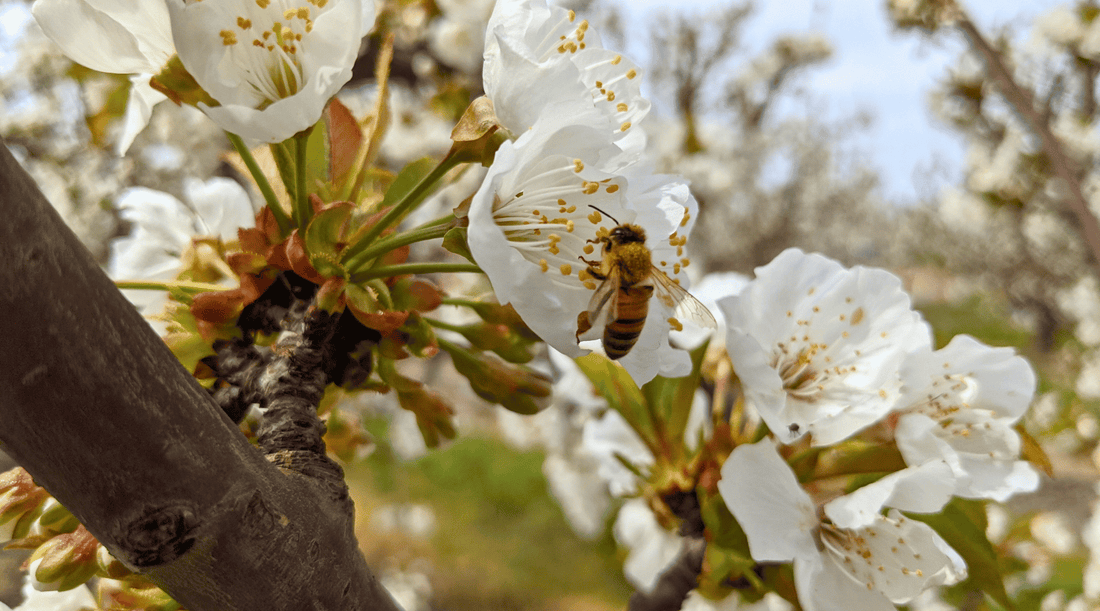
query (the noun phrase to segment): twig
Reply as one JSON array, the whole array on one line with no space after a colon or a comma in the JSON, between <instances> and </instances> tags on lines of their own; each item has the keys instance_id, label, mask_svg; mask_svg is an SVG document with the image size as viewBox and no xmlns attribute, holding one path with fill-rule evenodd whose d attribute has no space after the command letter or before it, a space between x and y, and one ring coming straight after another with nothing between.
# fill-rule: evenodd
<instances>
[{"instance_id":1,"label":"twig","mask_svg":"<svg viewBox=\"0 0 1100 611\"><path fill-rule=\"evenodd\" d=\"M1077 220L1082 237L1090 251L1095 272L1100 276L1100 223L1092 213L1082 190L1081 175L1076 163L1067 154L1062 144L1052 132L1049 125L1035 108L1033 93L1017 83L1000 55L981 34L973 22L966 15L960 15L955 23L969 40L972 46L983 58L991 76L1001 94L1020 117L1040 139L1042 150L1049 160L1056 176L1064 183L1068 193L1066 201Z\"/></svg>"}]
</instances>

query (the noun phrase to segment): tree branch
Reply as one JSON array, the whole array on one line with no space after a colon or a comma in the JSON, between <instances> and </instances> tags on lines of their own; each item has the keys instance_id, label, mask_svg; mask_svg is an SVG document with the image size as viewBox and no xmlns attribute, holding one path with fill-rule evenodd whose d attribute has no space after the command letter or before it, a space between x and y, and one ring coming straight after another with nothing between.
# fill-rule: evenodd
<instances>
[{"instance_id":1,"label":"tree branch","mask_svg":"<svg viewBox=\"0 0 1100 611\"><path fill-rule=\"evenodd\" d=\"M1001 56L981 34L973 22L960 12L955 23L966 36L974 50L981 55L997 88L1016 113L1040 140L1042 150L1049 160L1055 176L1061 180L1067 192L1066 202L1076 218L1082 237L1092 257L1094 272L1100 275L1100 223L1091 211L1082 190L1080 170L1074 160L1069 157L1064 148L1034 105L1034 96L1030 91L1016 82Z\"/></svg>"},{"instance_id":2,"label":"tree branch","mask_svg":"<svg viewBox=\"0 0 1100 611\"><path fill-rule=\"evenodd\" d=\"M331 488L299 473L279 469L249 444L105 275L5 147L0 147L0 305L5 310L0 318L0 444L95 535L120 561L143 573L192 611L338 609L397 610L396 605L371 573L357 547L347 501L333 500Z\"/></svg>"}]
</instances>

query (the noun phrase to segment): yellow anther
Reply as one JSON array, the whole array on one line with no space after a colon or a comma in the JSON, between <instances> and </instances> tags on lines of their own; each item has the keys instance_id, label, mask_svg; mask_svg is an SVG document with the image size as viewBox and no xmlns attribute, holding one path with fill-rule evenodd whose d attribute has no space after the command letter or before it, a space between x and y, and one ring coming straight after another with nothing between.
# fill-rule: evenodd
<instances>
[{"instance_id":1,"label":"yellow anther","mask_svg":"<svg viewBox=\"0 0 1100 611\"><path fill-rule=\"evenodd\" d=\"M585 168L583 161L579 159L574 159L573 161L574 167L574 171L577 173L581 172Z\"/></svg>"},{"instance_id":2,"label":"yellow anther","mask_svg":"<svg viewBox=\"0 0 1100 611\"><path fill-rule=\"evenodd\" d=\"M683 331L683 324L674 317L668 318L668 322L672 328L676 331Z\"/></svg>"},{"instance_id":3,"label":"yellow anther","mask_svg":"<svg viewBox=\"0 0 1100 611\"><path fill-rule=\"evenodd\" d=\"M691 217L690 211L686 210L685 210L683 218L680 224L681 227L685 227L688 223Z\"/></svg>"},{"instance_id":4,"label":"yellow anther","mask_svg":"<svg viewBox=\"0 0 1100 611\"><path fill-rule=\"evenodd\" d=\"M617 192L619 189L619 185L615 184L607 185L606 192L610 194Z\"/></svg>"},{"instance_id":5,"label":"yellow anther","mask_svg":"<svg viewBox=\"0 0 1100 611\"><path fill-rule=\"evenodd\" d=\"M602 216L599 211L594 211L586 217L593 224L598 224L602 220Z\"/></svg>"},{"instance_id":6,"label":"yellow anther","mask_svg":"<svg viewBox=\"0 0 1100 611\"><path fill-rule=\"evenodd\" d=\"M249 29L251 26L251 21L243 17L237 17L237 25L242 29Z\"/></svg>"},{"instance_id":7,"label":"yellow anther","mask_svg":"<svg viewBox=\"0 0 1100 611\"><path fill-rule=\"evenodd\" d=\"M635 69L631 69L626 73L626 77L629 79L633 79L637 76L637 72Z\"/></svg>"},{"instance_id":8,"label":"yellow anther","mask_svg":"<svg viewBox=\"0 0 1100 611\"><path fill-rule=\"evenodd\" d=\"M567 220L566 224L567 232L571 233L574 231L575 227L574 221L570 220Z\"/></svg>"},{"instance_id":9,"label":"yellow anther","mask_svg":"<svg viewBox=\"0 0 1100 611\"><path fill-rule=\"evenodd\" d=\"M610 63L613 65L615 65L619 64L622 60L622 56L620 55L616 55L616 57L612 59Z\"/></svg>"},{"instance_id":10,"label":"yellow anther","mask_svg":"<svg viewBox=\"0 0 1100 611\"><path fill-rule=\"evenodd\" d=\"M571 24L576 18L576 14L575 11L569 9L568 14L568 19Z\"/></svg>"},{"instance_id":11,"label":"yellow anther","mask_svg":"<svg viewBox=\"0 0 1100 611\"><path fill-rule=\"evenodd\" d=\"M570 264L562 264L560 267L561 274L566 276L570 275L572 271L572 268Z\"/></svg>"},{"instance_id":12,"label":"yellow anther","mask_svg":"<svg viewBox=\"0 0 1100 611\"><path fill-rule=\"evenodd\" d=\"M548 269L548 263L546 259L540 259L539 264L541 268L541 271L545 273Z\"/></svg>"},{"instance_id":13,"label":"yellow anther","mask_svg":"<svg viewBox=\"0 0 1100 611\"><path fill-rule=\"evenodd\" d=\"M597 192L599 188L599 182L592 182L584 181L582 190L586 194L592 194Z\"/></svg>"},{"instance_id":14,"label":"yellow anther","mask_svg":"<svg viewBox=\"0 0 1100 611\"><path fill-rule=\"evenodd\" d=\"M270 0L256 0L256 4L262 9L266 9L269 5L270 4Z\"/></svg>"},{"instance_id":15,"label":"yellow anther","mask_svg":"<svg viewBox=\"0 0 1100 611\"><path fill-rule=\"evenodd\" d=\"M565 207L567 204L566 200L560 198L557 200L557 204L562 207Z\"/></svg>"},{"instance_id":16,"label":"yellow anther","mask_svg":"<svg viewBox=\"0 0 1100 611\"><path fill-rule=\"evenodd\" d=\"M621 126L621 131L625 132L626 131L631 127L632 123L628 121L629 122L624 122Z\"/></svg>"},{"instance_id":17,"label":"yellow anther","mask_svg":"<svg viewBox=\"0 0 1100 611\"><path fill-rule=\"evenodd\" d=\"M615 92L613 91L608 91L606 97L607 101L611 102L614 101L615 97Z\"/></svg>"},{"instance_id":18,"label":"yellow anther","mask_svg":"<svg viewBox=\"0 0 1100 611\"><path fill-rule=\"evenodd\" d=\"M560 250L556 243L552 244L551 245L548 249L550 253L556 255L560 254Z\"/></svg>"},{"instance_id":19,"label":"yellow anther","mask_svg":"<svg viewBox=\"0 0 1100 611\"><path fill-rule=\"evenodd\" d=\"M593 290L597 289L597 285L594 281L588 280L583 283L586 289Z\"/></svg>"},{"instance_id":20,"label":"yellow anther","mask_svg":"<svg viewBox=\"0 0 1100 611\"><path fill-rule=\"evenodd\" d=\"M231 46L237 44L237 39L235 33L229 30L223 30L219 32L219 33L223 40L223 46Z\"/></svg>"},{"instance_id":21,"label":"yellow anther","mask_svg":"<svg viewBox=\"0 0 1100 611\"><path fill-rule=\"evenodd\" d=\"M619 102L621 103L617 104L616 109L619 112L626 112L630 109L626 103Z\"/></svg>"},{"instance_id":22,"label":"yellow anther","mask_svg":"<svg viewBox=\"0 0 1100 611\"><path fill-rule=\"evenodd\" d=\"M586 244L583 249L584 253L587 254L592 254L594 251L594 246L590 244Z\"/></svg>"}]
</instances>

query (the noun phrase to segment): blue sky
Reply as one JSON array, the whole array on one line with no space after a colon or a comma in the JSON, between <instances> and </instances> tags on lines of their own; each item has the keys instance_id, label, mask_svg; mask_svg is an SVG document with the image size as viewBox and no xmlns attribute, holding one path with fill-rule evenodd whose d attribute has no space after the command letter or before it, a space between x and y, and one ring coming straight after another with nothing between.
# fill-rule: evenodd
<instances>
[{"instance_id":1,"label":"blue sky","mask_svg":"<svg viewBox=\"0 0 1100 611\"><path fill-rule=\"evenodd\" d=\"M882 174L885 193L890 199L903 204L924 197L934 197L942 185L960 180L964 150L962 141L936 122L927 106L927 95L964 47L961 37L953 34L928 40L915 33L895 33L890 27L883 0L759 0L743 31L745 46L754 51L762 51L780 34L814 31L823 33L834 45L835 53L830 62L801 78L800 82L809 93L815 111L834 118L849 116L860 108L872 112L875 121L864 136L854 142ZM1062 3L1052 0L988 0L964 3L977 23L988 33L1006 25L1021 33L1036 16ZM646 31L655 12L674 10L704 16L707 8L726 4L716 0L689 0L669 7L667 0L618 0L626 18L627 31ZM628 51L644 66L648 36L628 41ZM938 168L932 185L920 176L933 167ZM804 103L788 112L807 112Z\"/></svg>"}]
</instances>

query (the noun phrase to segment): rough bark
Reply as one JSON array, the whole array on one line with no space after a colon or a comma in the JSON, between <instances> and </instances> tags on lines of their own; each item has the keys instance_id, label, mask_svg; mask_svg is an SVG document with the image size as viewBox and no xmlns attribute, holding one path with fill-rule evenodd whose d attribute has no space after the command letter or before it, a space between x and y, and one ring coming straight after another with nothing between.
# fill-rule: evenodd
<instances>
[{"instance_id":1,"label":"rough bark","mask_svg":"<svg viewBox=\"0 0 1100 611\"><path fill-rule=\"evenodd\" d=\"M368 569L356 543L346 500L333 499L331 486L272 464L243 437L104 274L5 147L0 147L0 360L0 444L95 535L119 560L147 575L191 611L342 609L398 609Z\"/></svg>"}]
</instances>

